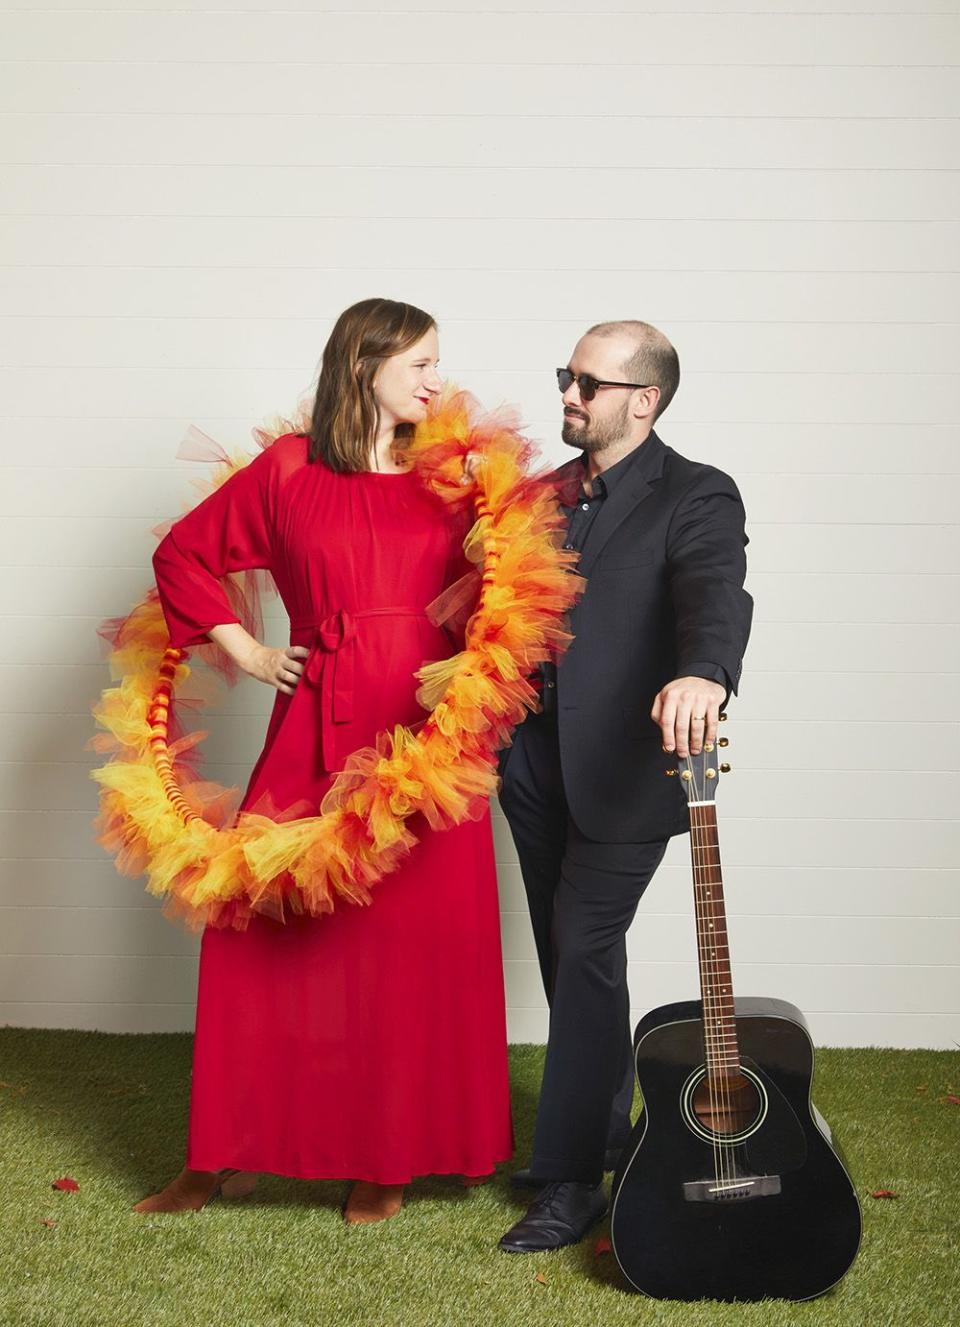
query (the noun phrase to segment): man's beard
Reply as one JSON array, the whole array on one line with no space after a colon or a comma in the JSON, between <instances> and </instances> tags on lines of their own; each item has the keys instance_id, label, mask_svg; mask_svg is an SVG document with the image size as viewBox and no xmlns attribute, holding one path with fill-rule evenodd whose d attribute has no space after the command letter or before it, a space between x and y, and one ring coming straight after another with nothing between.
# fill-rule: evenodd
<instances>
[{"instance_id":1,"label":"man's beard","mask_svg":"<svg viewBox=\"0 0 960 1327\"><path fill-rule=\"evenodd\" d=\"M621 411L608 422L585 421L579 416L571 418L565 417L562 425L561 436L564 443L590 453L596 453L622 440L627 430L629 412L627 401Z\"/></svg>"}]
</instances>

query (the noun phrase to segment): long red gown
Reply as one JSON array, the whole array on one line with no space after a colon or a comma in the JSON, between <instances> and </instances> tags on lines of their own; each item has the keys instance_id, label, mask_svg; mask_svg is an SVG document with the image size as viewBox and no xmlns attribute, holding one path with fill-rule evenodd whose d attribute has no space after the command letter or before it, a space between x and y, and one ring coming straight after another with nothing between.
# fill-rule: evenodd
<instances>
[{"instance_id":1,"label":"long red gown","mask_svg":"<svg viewBox=\"0 0 960 1327\"><path fill-rule=\"evenodd\" d=\"M230 1167L308 1178L343 1178L398 1184L428 1173L485 1175L512 1153L499 913L489 813L452 830L432 833L420 818L410 824L420 841L401 868L376 885L370 906L343 905L325 917L254 918L247 930L206 928L201 949L187 1165L204 1171ZM415 474L340 473L306 459L306 438L291 434L280 438L173 527L154 555L158 590L173 645L204 643L210 626L237 620L219 579L232 570L269 567L291 621L290 641L312 651L293 697L277 692L265 743L241 804L245 810L267 795L279 812L307 798L315 808L348 755L394 724L423 721L413 672L425 661L450 656L452 642L422 614L459 570L458 535L439 502Z\"/></svg>"}]
</instances>

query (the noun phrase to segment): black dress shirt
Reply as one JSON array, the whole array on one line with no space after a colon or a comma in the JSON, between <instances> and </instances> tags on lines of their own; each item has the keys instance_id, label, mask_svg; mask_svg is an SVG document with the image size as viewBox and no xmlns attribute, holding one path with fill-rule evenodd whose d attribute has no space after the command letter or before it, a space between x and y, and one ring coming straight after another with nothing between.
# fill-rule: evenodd
<instances>
[{"instance_id":1,"label":"black dress shirt","mask_svg":"<svg viewBox=\"0 0 960 1327\"><path fill-rule=\"evenodd\" d=\"M592 526L603 503L636 460L642 450L642 443L612 466L591 480L592 495L587 495L584 486L587 476L587 453L581 454L582 476L576 501L571 505L561 499L560 508L568 518L567 532L564 549L584 552ZM544 714L556 714L556 664L546 661L541 667L542 706ZM705 661L691 666L691 676L699 676L724 686L729 699L731 682L722 666Z\"/></svg>"}]
</instances>

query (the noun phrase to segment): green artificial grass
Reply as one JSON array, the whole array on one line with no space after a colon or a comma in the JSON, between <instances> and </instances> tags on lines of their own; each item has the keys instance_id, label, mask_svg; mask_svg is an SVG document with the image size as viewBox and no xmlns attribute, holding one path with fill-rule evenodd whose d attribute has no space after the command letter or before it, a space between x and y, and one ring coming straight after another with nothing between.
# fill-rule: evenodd
<instances>
[{"instance_id":1,"label":"green artificial grass","mask_svg":"<svg viewBox=\"0 0 960 1327\"><path fill-rule=\"evenodd\" d=\"M631 1324L855 1324L859 1327L950 1322L960 1301L957 1230L960 1108L946 1098L960 1092L960 1068L953 1052L824 1049L819 1055L815 1098L845 1150L865 1212L865 1241L852 1271L832 1294L806 1304L692 1305L652 1301L625 1291L613 1256L594 1252L606 1223L578 1246L551 1255L505 1256L493 1246L522 1211L525 1199L510 1189L505 1165L492 1184L467 1191L447 1178L415 1181L400 1217L377 1226L346 1229L339 1214L346 1184L301 1182L266 1175L253 1196L239 1203L217 1202L198 1215L137 1217L130 1205L174 1176L183 1159L191 1044L186 1035L119 1036L94 1033L1 1029L0 1048L0 1323L21 1326L182 1327L186 1324L392 1325ZM515 1045L511 1059L518 1165L528 1157L543 1048ZM79 1192L56 1192L51 1182L64 1174L77 1179ZM896 1191L898 1199L872 1199L870 1190Z\"/></svg>"}]
</instances>

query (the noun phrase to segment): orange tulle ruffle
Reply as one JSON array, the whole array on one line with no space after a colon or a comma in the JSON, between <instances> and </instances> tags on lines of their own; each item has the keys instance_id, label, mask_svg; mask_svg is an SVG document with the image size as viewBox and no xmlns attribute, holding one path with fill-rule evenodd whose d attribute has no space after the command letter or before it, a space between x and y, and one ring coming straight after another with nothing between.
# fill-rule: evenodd
<instances>
[{"instance_id":1,"label":"orange tulle ruffle","mask_svg":"<svg viewBox=\"0 0 960 1327\"><path fill-rule=\"evenodd\" d=\"M426 665L417 672L419 702L429 714L416 730L398 726L348 758L319 807L276 808L262 804L235 815L239 793L200 778L198 746L205 733L180 733L173 704L200 707L209 699L182 650L171 647L155 588L126 617L103 624L116 685L104 691L93 712L103 730L91 744L112 758L91 774L100 785L99 837L125 875L145 875L148 892L166 898L168 912L196 927L208 924L244 927L255 912L326 914L341 902L367 903L378 880L396 868L417 841L409 822L418 814L436 831L478 815L497 784L496 753L539 699L529 676L540 662L558 656L570 641L564 618L584 584L572 571L577 556L561 548L563 523L552 486L530 471L533 450L509 415L484 416L468 394L448 388L416 431L407 451L426 485L453 509L472 500L476 518L464 541L464 551L478 571L449 588L431 608L439 620L466 618L464 648L452 657ZM242 622L255 631L264 579L261 573L234 582L235 603ZM303 423L280 420L255 434L262 447ZM230 661L212 645L197 652L230 682ZM224 463L221 481L249 460L219 452L212 455ZM462 482L468 452L482 457L469 484ZM193 433L193 455L217 445Z\"/></svg>"}]
</instances>

